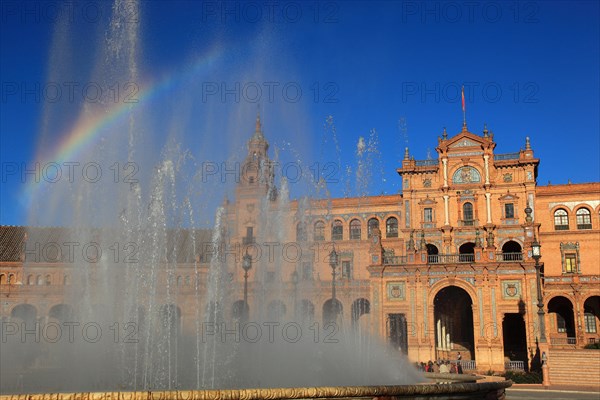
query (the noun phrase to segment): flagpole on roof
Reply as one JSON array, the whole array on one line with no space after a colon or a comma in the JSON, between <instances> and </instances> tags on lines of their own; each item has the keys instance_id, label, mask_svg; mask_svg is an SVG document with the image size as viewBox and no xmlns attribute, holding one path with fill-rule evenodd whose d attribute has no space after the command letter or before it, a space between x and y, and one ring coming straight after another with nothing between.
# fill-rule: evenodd
<instances>
[{"instance_id":1,"label":"flagpole on roof","mask_svg":"<svg viewBox=\"0 0 600 400\"><path fill-rule=\"evenodd\" d=\"M462 110L463 112L463 130L466 130L467 126L466 121L466 110L465 103L464 88L464 84L461 89Z\"/></svg>"}]
</instances>

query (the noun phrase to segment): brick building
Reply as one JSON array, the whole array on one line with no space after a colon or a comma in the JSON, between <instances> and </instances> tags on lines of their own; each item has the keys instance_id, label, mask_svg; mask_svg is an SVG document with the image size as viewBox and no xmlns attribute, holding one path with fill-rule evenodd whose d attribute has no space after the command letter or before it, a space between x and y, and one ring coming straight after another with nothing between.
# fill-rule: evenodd
<instances>
[{"instance_id":1,"label":"brick building","mask_svg":"<svg viewBox=\"0 0 600 400\"><path fill-rule=\"evenodd\" d=\"M324 322L335 321L348 328L369 330L415 361L457 358L460 351L465 368L481 371L527 368L540 349L579 348L600 338L600 268L597 260L600 255L600 183L536 186L538 162L528 138L520 150L507 154L496 154L493 134L485 129L481 136L468 131L466 123L458 134L450 136L445 131L438 139L436 160L414 160L406 148L403 163L397 170L403 186L403 194L347 198L288 200L285 187L277 187L268 152L269 145L258 118L233 200L224 202L221 223L222 235L235 254L225 260L231 295L222 310L225 319L262 317ZM24 251L28 241L39 243L60 242L63 231L55 228L4 227L0 228L0 279L2 298L0 313L5 320L46 320L59 316L64 307L77 308L66 300L64 287L70 285L74 265L65 260L29 260ZM175 286L179 288L176 296L177 322L183 335L194 333L197 315L192 301L198 290L205 292L210 256L199 250L212 232L200 231L177 237ZM540 343L536 266L531 245L537 240L543 252L538 264L541 274L546 343ZM244 254L250 255L251 268L244 272ZM196 281L201 289L191 290ZM159 275L159 283L168 278ZM331 260L332 249L337 257Z\"/></svg>"}]
</instances>

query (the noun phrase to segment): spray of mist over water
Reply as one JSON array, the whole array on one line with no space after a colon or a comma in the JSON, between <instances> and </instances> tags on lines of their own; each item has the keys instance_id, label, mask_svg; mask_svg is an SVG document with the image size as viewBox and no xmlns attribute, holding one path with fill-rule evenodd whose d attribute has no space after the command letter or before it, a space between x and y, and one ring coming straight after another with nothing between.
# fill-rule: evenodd
<instances>
[{"instance_id":1,"label":"spray of mist over water","mask_svg":"<svg viewBox=\"0 0 600 400\"><path fill-rule=\"evenodd\" d=\"M239 268L240 260L232 263L226 251L230 233L225 206L211 206L222 201L227 186L206 180L202 172L212 152L223 155L223 138L228 128L241 126L234 135L242 135L221 159L242 159L236 151L245 145L248 122L241 117L223 127L208 121L201 140L205 147L189 152L176 139L186 136L187 125L172 119L166 122L170 136L159 145L162 130L156 128L153 108L140 102L122 105L120 122L104 127L99 140L76 156L81 165L93 163L101 168L103 179L77 179L73 182L60 182L33 193L31 225L50 224L69 227L49 230L29 228L28 246L52 242L61 244L58 261L66 265L63 286L51 287L44 305L48 312L25 306L12 319L30 330L41 326L42 338L12 336L2 347L2 392L95 391L400 384L418 381L417 375L400 356L391 356L387 347L368 334L370 321L366 315L355 328L338 322L323 326L307 318L311 305L303 300L316 298L322 289L321 280L303 282L295 286L287 279L295 267L282 258L255 258L252 265L254 279L250 283L254 296L249 321L239 300L241 296L232 283L232 268ZM143 64L140 59L140 24L125 24L115 14L98 43L99 53L89 78L109 88L116 82L139 82ZM291 207L287 177L278 177L277 188L265 193L258 206L258 242L289 241ZM367 138L358 141L356 184L359 197L366 195L378 155L376 131ZM303 177L307 196L329 198L327 183L311 174ZM113 112L114 104L100 103L81 105L80 120ZM294 220L307 222L316 209L309 197L299 199ZM325 121L325 134L335 147L340 168L338 139L332 117ZM286 151L298 165L304 165L300 153L284 142L277 147L275 158ZM36 275L36 261L31 254L25 264L25 275ZM177 109L177 99L167 100L169 109ZM112 10L123 9L124 1L116 0ZM46 122L50 117L44 116L43 132L53 127ZM68 46L62 36L55 46ZM352 179L349 173L342 177L347 185ZM271 299L294 299L286 304ZM367 288L358 286L355 293L364 293ZM213 219L212 230L202 229ZM142 5L127 0L127 7ZM327 200L328 214L331 210L331 199Z\"/></svg>"}]
</instances>

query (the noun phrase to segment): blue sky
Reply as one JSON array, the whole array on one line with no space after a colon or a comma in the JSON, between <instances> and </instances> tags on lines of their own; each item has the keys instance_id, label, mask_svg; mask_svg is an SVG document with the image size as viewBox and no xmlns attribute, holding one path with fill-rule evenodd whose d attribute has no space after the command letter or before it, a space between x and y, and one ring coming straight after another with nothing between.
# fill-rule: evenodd
<instances>
[{"instance_id":1,"label":"blue sky","mask_svg":"<svg viewBox=\"0 0 600 400\"><path fill-rule=\"evenodd\" d=\"M480 135L485 122L494 133L499 153L519 151L529 135L536 156L541 159L537 184L600 181L600 56L599 5L598 1L468 2L326 2L243 2L177 1L144 1L138 14L127 1L120 5L121 23L137 25L136 87L164 84L166 88L140 106L142 138L136 146L143 176L150 177L152 168L175 142L194 157L193 168L242 158L245 140L252 134L257 107L262 113L265 133L282 161L300 162L308 171L334 174L326 189L335 196L364 191L370 194L397 193L400 189L396 170L406 145L417 160L435 156L435 146L444 126L452 136L460 130L462 121L459 86L466 85L468 127ZM22 167L29 167L43 154L43 162L59 161L56 151L89 101L80 88L93 81L115 96L115 85L120 89L117 102L124 101L131 78L106 57L111 16L110 2L81 2L72 10L62 2L2 2L0 49L1 99L1 154L0 224L27 225L32 210L47 200L43 194L27 195L26 185L35 185L30 176L20 177ZM100 133L87 150L71 155L69 160L84 164L94 159L93 148L109 141L126 140L119 132L112 134ZM378 143L369 156L357 157L356 150L360 136L367 141L375 129ZM356 175L360 163L372 163L365 188L358 186ZM227 177L210 193L213 200L233 192ZM299 184L290 189L293 196L315 193L315 189ZM68 99L66 82L78 82L73 99ZM53 83L63 88L61 95L52 101ZM333 145L332 125L340 146ZM112 158L124 164L127 158Z\"/></svg>"}]
</instances>

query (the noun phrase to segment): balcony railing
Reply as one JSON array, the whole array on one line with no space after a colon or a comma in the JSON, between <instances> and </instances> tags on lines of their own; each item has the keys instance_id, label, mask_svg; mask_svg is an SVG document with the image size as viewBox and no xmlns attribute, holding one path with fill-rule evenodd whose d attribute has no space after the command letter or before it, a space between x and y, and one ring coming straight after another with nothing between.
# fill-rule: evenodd
<instances>
[{"instance_id":1,"label":"balcony railing","mask_svg":"<svg viewBox=\"0 0 600 400\"><path fill-rule=\"evenodd\" d=\"M406 264L407 262L407 257L405 256L384 256L383 261L384 265L399 265Z\"/></svg>"},{"instance_id":2,"label":"balcony railing","mask_svg":"<svg viewBox=\"0 0 600 400\"><path fill-rule=\"evenodd\" d=\"M245 245L254 244L255 242L255 237L251 236L252 237L247 237L247 236L242 238L242 244Z\"/></svg>"},{"instance_id":3,"label":"balcony railing","mask_svg":"<svg viewBox=\"0 0 600 400\"><path fill-rule=\"evenodd\" d=\"M429 160L417 160L416 159L415 164L417 167L430 166L437 166L438 164L438 160L436 159L433 159Z\"/></svg>"},{"instance_id":4,"label":"balcony railing","mask_svg":"<svg viewBox=\"0 0 600 400\"><path fill-rule=\"evenodd\" d=\"M576 345L577 341L575 337L552 337L551 336L550 341L552 345Z\"/></svg>"},{"instance_id":5,"label":"balcony railing","mask_svg":"<svg viewBox=\"0 0 600 400\"><path fill-rule=\"evenodd\" d=\"M459 220L459 226L478 226L478 221L476 220L471 219L469 220Z\"/></svg>"},{"instance_id":6,"label":"balcony railing","mask_svg":"<svg viewBox=\"0 0 600 400\"><path fill-rule=\"evenodd\" d=\"M588 229L592 229L592 225L591 223L589 224L577 224L577 229L579 230Z\"/></svg>"},{"instance_id":7,"label":"balcony railing","mask_svg":"<svg viewBox=\"0 0 600 400\"><path fill-rule=\"evenodd\" d=\"M524 361L507 361L509 362L505 362L505 369L507 370L511 370L524 371Z\"/></svg>"},{"instance_id":8,"label":"balcony railing","mask_svg":"<svg viewBox=\"0 0 600 400\"><path fill-rule=\"evenodd\" d=\"M465 263L474 262L474 254L470 253L466 254L446 254L428 255L428 263L433 264L442 264L461 263Z\"/></svg>"},{"instance_id":9,"label":"balcony railing","mask_svg":"<svg viewBox=\"0 0 600 400\"><path fill-rule=\"evenodd\" d=\"M460 363L461 366L463 370L473 371L476 370L476 361L474 360L450 360L450 362L455 364Z\"/></svg>"},{"instance_id":10,"label":"balcony railing","mask_svg":"<svg viewBox=\"0 0 600 400\"><path fill-rule=\"evenodd\" d=\"M569 230L569 225L556 225L556 223L554 227L556 231L560 230Z\"/></svg>"},{"instance_id":11,"label":"balcony railing","mask_svg":"<svg viewBox=\"0 0 600 400\"><path fill-rule=\"evenodd\" d=\"M496 261L505 262L510 262L521 261L523 260L523 256L522 252L500 252L496 254Z\"/></svg>"},{"instance_id":12,"label":"balcony railing","mask_svg":"<svg viewBox=\"0 0 600 400\"><path fill-rule=\"evenodd\" d=\"M496 154L494 156L494 160L496 161L509 160L518 160L520 157L520 153L518 152L514 152L516 153L512 153Z\"/></svg>"},{"instance_id":13,"label":"balcony railing","mask_svg":"<svg viewBox=\"0 0 600 400\"><path fill-rule=\"evenodd\" d=\"M339 241L343 240L343 233L332 233L332 241Z\"/></svg>"}]
</instances>

